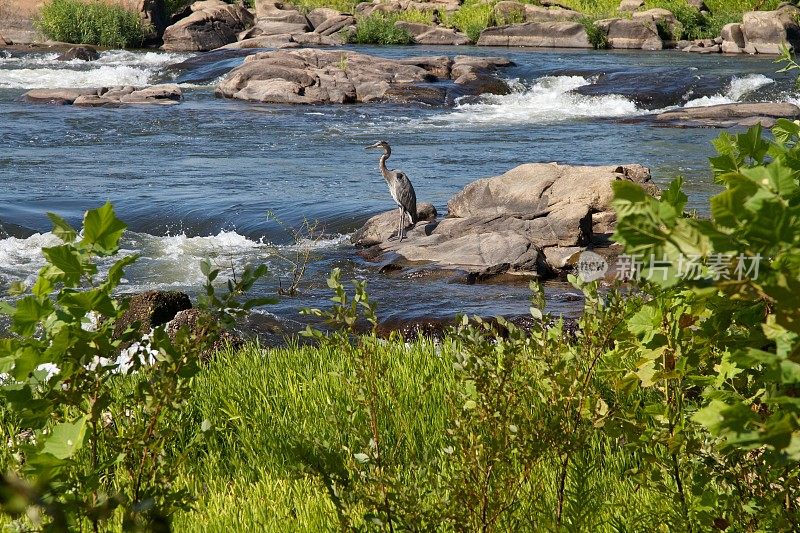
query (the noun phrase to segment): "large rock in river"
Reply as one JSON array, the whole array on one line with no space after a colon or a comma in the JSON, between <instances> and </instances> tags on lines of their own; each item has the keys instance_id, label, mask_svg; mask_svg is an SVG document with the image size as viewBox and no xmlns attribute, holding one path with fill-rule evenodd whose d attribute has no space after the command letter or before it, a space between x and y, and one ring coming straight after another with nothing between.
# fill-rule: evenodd
<instances>
[{"instance_id":1,"label":"large rock in river","mask_svg":"<svg viewBox=\"0 0 800 533\"><path fill-rule=\"evenodd\" d=\"M703 107L683 108L662 113L656 116L656 122L669 126L686 127L718 127L751 126L758 123L765 127L772 127L778 118L800 119L800 107L790 103L734 103Z\"/></svg>"},{"instance_id":2,"label":"large rock in river","mask_svg":"<svg viewBox=\"0 0 800 533\"><path fill-rule=\"evenodd\" d=\"M162 49L170 51L207 51L215 49L236 41L239 34L253 26L255 17L246 9L237 5L227 4L219 0L207 0L196 2L191 6L192 14L180 20L166 29L163 36L164 43Z\"/></svg>"},{"instance_id":3,"label":"large rock in river","mask_svg":"<svg viewBox=\"0 0 800 533\"><path fill-rule=\"evenodd\" d=\"M753 54L779 54L782 46L791 46L796 47L800 46L800 24L798 20L800 16L800 8L789 5L784 5L774 11L754 11L745 13L743 17L742 30L745 41L744 51Z\"/></svg>"},{"instance_id":4,"label":"large rock in river","mask_svg":"<svg viewBox=\"0 0 800 533\"><path fill-rule=\"evenodd\" d=\"M395 60L377 57L350 51L326 51L315 49L302 49L258 53L247 57L242 65L231 71L218 85L215 92L218 96L265 103L302 104L347 103L380 101L403 102L422 102L439 106L458 96L490 91L502 93L509 91L506 84L490 75L497 67L509 64L508 60L500 58L470 58L462 55L452 59L445 56L410 58ZM453 83L441 83L451 79Z\"/></svg>"},{"instance_id":5,"label":"large rock in river","mask_svg":"<svg viewBox=\"0 0 800 533\"><path fill-rule=\"evenodd\" d=\"M660 50L665 46L659 34L657 25L653 17L638 17L629 19L623 18L599 20L595 23L597 27L606 33L609 47L615 49L627 49Z\"/></svg>"},{"instance_id":6,"label":"large rock in river","mask_svg":"<svg viewBox=\"0 0 800 533\"><path fill-rule=\"evenodd\" d=\"M564 266L565 258L585 249L599 233L606 236L613 231L615 216L610 204L613 197L612 183L617 180L630 180L643 186L651 193L658 190L650 180L649 170L639 165L605 166L596 167L550 164L523 164L500 176L478 180L468 185L448 202L448 217L440 221L428 220L418 223L407 232L407 238L401 242L389 239L397 230L391 224L392 212L372 218L354 237L354 242L363 245L375 244L362 252L367 258L387 260L397 264L429 263L438 268L498 273L503 271L543 276L550 275Z\"/></svg>"},{"instance_id":7,"label":"large rock in river","mask_svg":"<svg viewBox=\"0 0 800 533\"><path fill-rule=\"evenodd\" d=\"M576 22L564 21L554 22L530 22L485 28L481 33L477 43L480 46L510 46L533 47L580 48L592 48L584 25Z\"/></svg>"}]
</instances>

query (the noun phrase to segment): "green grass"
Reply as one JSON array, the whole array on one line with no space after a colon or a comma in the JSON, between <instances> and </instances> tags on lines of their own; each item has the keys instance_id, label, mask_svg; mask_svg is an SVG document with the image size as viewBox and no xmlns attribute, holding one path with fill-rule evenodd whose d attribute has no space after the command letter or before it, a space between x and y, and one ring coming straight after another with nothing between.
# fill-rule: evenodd
<instances>
[{"instance_id":1,"label":"green grass","mask_svg":"<svg viewBox=\"0 0 800 533\"><path fill-rule=\"evenodd\" d=\"M466 34L472 42L477 42L481 32L488 27L495 25L493 10L493 5L489 4L471 3L467 2L461 8L451 15L445 15L443 18L443 25L454 28Z\"/></svg>"},{"instance_id":2,"label":"green grass","mask_svg":"<svg viewBox=\"0 0 800 533\"><path fill-rule=\"evenodd\" d=\"M51 39L64 42L124 48L141 46L149 29L137 13L114 5L110 5L97 1L87 3L76 0L51 0L44 5L39 13L36 24L40 31Z\"/></svg>"},{"instance_id":3,"label":"green grass","mask_svg":"<svg viewBox=\"0 0 800 533\"><path fill-rule=\"evenodd\" d=\"M357 20L356 29L347 35L347 42L355 44L402 45L409 45L414 43L413 37L408 31L395 27L395 22L402 19L399 14L392 14L374 13L367 17L359 17Z\"/></svg>"},{"instance_id":4,"label":"green grass","mask_svg":"<svg viewBox=\"0 0 800 533\"><path fill-rule=\"evenodd\" d=\"M758 8L764 10L774 9L780 4L780 0L706 0L707 4L713 13L709 16L702 16L684 0L646 0L645 9L662 8L670 10L680 23L672 38L696 39L719 36L722 26L728 23L741 21L744 12ZM391 27L396 20L407 20L413 22L432 23L432 12L412 10L391 15L377 14L359 20L359 25L367 26L353 33L350 42L361 44L411 44L412 40ZM491 26L525 21L523 13L514 13L506 20L495 20L492 3L479 3L473 0L467 0L458 10L451 14L442 13L442 24L465 33L475 43L484 29ZM605 48L604 40L591 24L595 20L631 15L618 12L619 0L562 0L562 4L585 15L584 23L589 31L590 40L596 48ZM357 2L346 0L293 0L293 5L306 12L319 7L329 7L345 12L354 12ZM523 0L524 3L538 4L537 0Z\"/></svg>"},{"instance_id":5,"label":"green grass","mask_svg":"<svg viewBox=\"0 0 800 533\"><path fill-rule=\"evenodd\" d=\"M359 2L356 0L292 0L289 4L293 5L303 12L307 13L317 8L323 7L335 9L344 13L355 13L355 7Z\"/></svg>"},{"instance_id":6,"label":"green grass","mask_svg":"<svg viewBox=\"0 0 800 533\"><path fill-rule=\"evenodd\" d=\"M341 415L353 409L358 393L342 377L353 372L352 364L334 350L326 346L262 350L253 343L238 353L223 353L197 378L187 418L178 422L182 427L193 428L206 417L216 425L216 434L203 453L193 458L182 478L197 496L195 510L175 517L174 531L323 531L337 528L336 514L321 482L312 476L299 474L292 445L313 438L330 443L330 449L355 448L359 443L348 440L350 421ZM451 363L456 347L447 341L440 354L430 341L419 341L409 345L396 341L387 344L384 355L390 362L388 371L381 379L379 394L391 399L391 410L381 419L381 431L392 462L408 466L407 484L419 483L411 466L435 463L447 441L448 420L458 408L451 400L456 384ZM568 514L569 519L595 531L610 531L615 523L641 530L662 520L668 524L672 505L624 476L632 458L598 444L579 461L569 483L577 484ZM553 458L534 472L523 492L528 493L517 513L526 520L546 522L555 504L557 462ZM330 423L338 417L341 427Z\"/></svg>"},{"instance_id":7,"label":"green grass","mask_svg":"<svg viewBox=\"0 0 800 533\"><path fill-rule=\"evenodd\" d=\"M646 0L645 9L659 8L668 9L676 16L682 27L682 34L674 37L691 39L715 37L719 36L722 26L731 22L741 22L743 13L754 9L767 10L774 9L780 4L780 0L706 0L706 5L710 8L711 15L706 17L702 16L684 0ZM620 2L616 0L562 0L562 4L584 14L588 17L595 20L622 16L618 10Z\"/></svg>"}]
</instances>

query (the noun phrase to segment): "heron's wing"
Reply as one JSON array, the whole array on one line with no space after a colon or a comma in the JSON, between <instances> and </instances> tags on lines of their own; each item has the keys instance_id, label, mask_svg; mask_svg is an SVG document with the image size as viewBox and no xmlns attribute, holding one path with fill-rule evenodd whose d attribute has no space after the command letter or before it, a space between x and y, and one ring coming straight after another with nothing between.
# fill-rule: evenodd
<instances>
[{"instance_id":1,"label":"heron's wing","mask_svg":"<svg viewBox=\"0 0 800 533\"><path fill-rule=\"evenodd\" d=\"M396 181L397 185L397 201L411 216L412 223L416 223L418 221L416 203L417 203L415 191L411 182L405 174L401 172L398 172Z\"/></svg>"}]
</instances>

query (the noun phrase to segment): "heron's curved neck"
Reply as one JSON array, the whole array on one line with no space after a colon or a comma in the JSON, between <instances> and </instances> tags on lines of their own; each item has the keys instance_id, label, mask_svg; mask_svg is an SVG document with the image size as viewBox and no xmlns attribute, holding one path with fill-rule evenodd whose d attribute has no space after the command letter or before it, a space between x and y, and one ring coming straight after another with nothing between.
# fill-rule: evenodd
<instances>
[{"instance_id":1,"label":"heron's curved neck","mask_svg":"<svg viewBox=\"0 0 800 533\"><path fill-rule=\"evenodd\" d=\"M380 158L379 167L384 178L389 182L391 175L386 165L386 161L388 160L391 155L391 149L388 147L384 148L385 152Z\"/></svg>"}]
</instances>

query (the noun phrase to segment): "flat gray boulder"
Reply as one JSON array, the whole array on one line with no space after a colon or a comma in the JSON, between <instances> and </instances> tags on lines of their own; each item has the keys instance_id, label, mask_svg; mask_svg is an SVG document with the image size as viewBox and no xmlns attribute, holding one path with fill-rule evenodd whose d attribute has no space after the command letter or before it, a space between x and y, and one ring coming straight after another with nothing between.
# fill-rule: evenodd
<instances>
[{"instance_id":1,"label":"flat gray boulder","mask_svg":"<svg viewBox=\"0 0 800 533\"><path fill-rule=\"evenodd\" d=\"M482 31L476 45L483 46L502 46L572 48L592 48L585 26L581 23L566 21L556 21L552 22L529 22L490 27Z\"/></svg>"},{"instance_id":2,"label":"flat gray boulder","mask_svg":"<svg viewBox=\"0 0 800 533\"><path fill-rule=\"evenodd\" d=\"M192 13L164 30L162 49L169 51L209 51L237 41L238 35L253 26L254 18L250 11L240 6L225 3L220 0L208 0L192 4L191 9Z\"/></svg>"},{"instance_id":3,"label":"flat gray boulder","mask_svg":"<svg viewBox=\"0 0 800 533\"><path fill-rule=\"evenodd\" d=\"M443 105L455 97L489 89L502 93L508 91L508 85L490 75L499 66L489 61L474 63L459 55L455 60L444 56L393 60L350 51L327 51L316 49L300 49L258 53L247 57L242 65L232 70L217 86L216 94L223 97L265 103L299 104L350 103L379 101L402 102L419 102L435 105ZM487 78L495 81L493 86Z\"/></svg>"},{"instance_id":4,"label":"flat gray boulder","mask_svg":"<svg viewBox=\"0 0 800 533\"><path fill-rule=\"evenodd\" d=\"M662 113L655 117L655 121L664 125L680 127L718 127L751 126L759 123L765 127L771 127L778 118L800 119L800 107L790 103L733 103L705 107L683 108Z\"/></svg>"},{"instance_id":5,"label":"flat gray boulder","mask_svg":"<svg viewBox=\"0 0 800 533\"><path fill-rule=\"evenodd\" d=\"M616 220L611 204L613 198L612 183L617 180L628 180L639 184L652 194L658 190L651 181L649 170L641 165L603 166L595 167L537 163L521 165L500 176L478 180L468 185L449 201L447 218L435 221L435 212L426 207L424 220L407 229L407 238L402 241L390 238L396 233L397 211L391 211L372 218L352 237L355 244L368 247L361 254L370 259L389 262L401 266L424 263L436 268L498 273L504 272L538 276L549 276L571 267L570 259L591 245L595 237L608 237L613 230Z\"/></svg>"},{"instance_id":6,"label":"flat gray boulder","mask_svg":"<svg viewBox=\"0 0 800 533\"><path fill-rule=\"evenodd\" d=\"M43 103L89 107L115 107L125 105L174 105L180 103L183 93L177 84L164 84L142 88L138 88L131 86L122 86L106 88L68 89L37 89L29 91L22 96L26 101L34 103Z\"/></svg>"}]
</instances>

